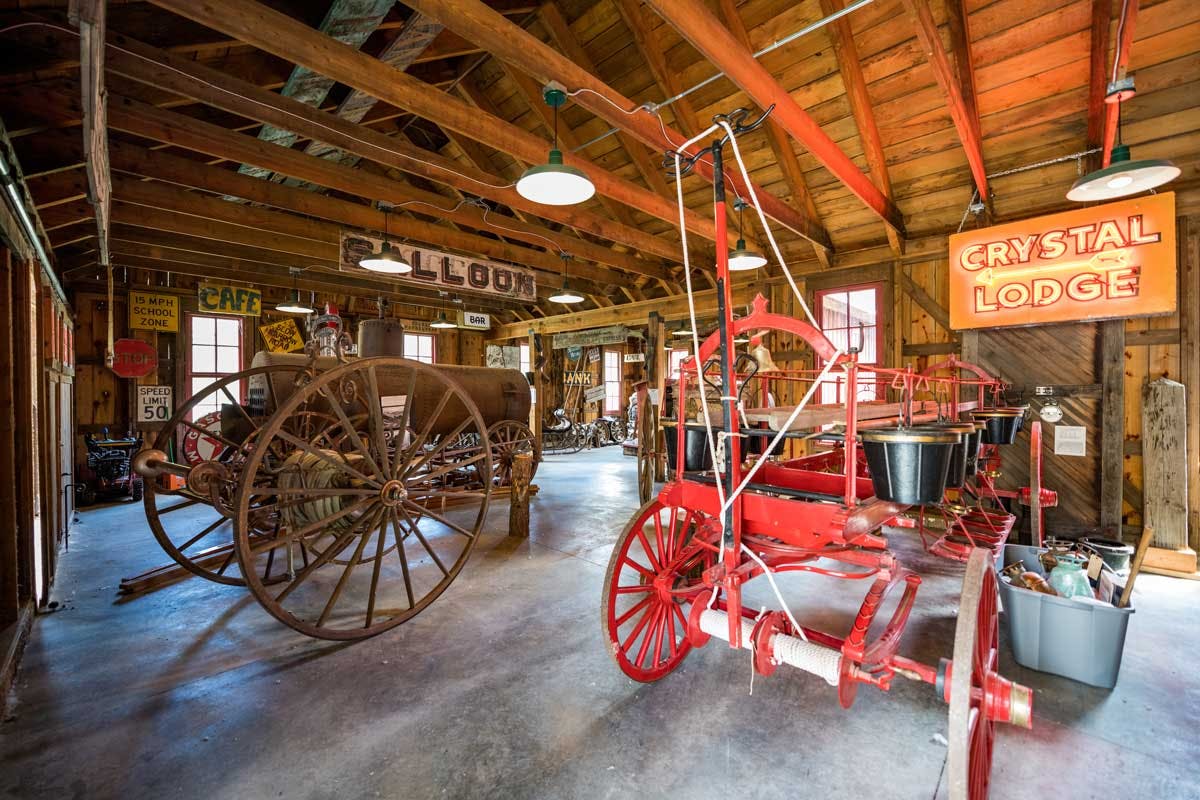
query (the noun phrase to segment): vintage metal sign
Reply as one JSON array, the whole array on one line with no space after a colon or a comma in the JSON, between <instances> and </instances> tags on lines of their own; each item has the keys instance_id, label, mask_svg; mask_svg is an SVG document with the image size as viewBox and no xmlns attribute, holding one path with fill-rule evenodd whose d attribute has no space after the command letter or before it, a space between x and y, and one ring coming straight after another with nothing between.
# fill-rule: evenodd
<instances>
[{"instance_id":1,"label":"vintage metal sign","mask_svg":"<svg viewBox=\"0 0 1200 800\"><path fill-rule=\"evenodd\" d=\"M154 346L142 341L134 339L123 338L115 341L114 346L114 357L112 367L113 372L123 378L142 378L152 373L157 369L158 359L158 353Z\"/></svg>"},{"instance_id":2,"label":"vintage metal sign","mask_svg":"<svg viewBox=\"0 0 1200 800\"><path fill-rule=\"evenodd\" d=\"M300 351L304 349L304 342L299 329L294 319L289 318L258 327L268 351L278 353L284 353Z\"/></svg>"},{"instance_id":3,"label":"vintage metal sign","mask_svg":"<svg viewBox=\"0 0 1200 800\"><path fill-rule=\"evenodd\" d=\"M588 389L584 392L584 398L585 402L592 402L603 401L606 396L606 389L602 384Z\"/></svg>"},{"instance_id":4,"label":"vintage metal sign","mask_svg":"<svg viewBox=\"0 0 1200 800\"><path fill-rule=\"evenodd\" d=\"M262 313L261 291L251 287L202 282L198 292L198 307L201 312L207 313L227 314L258 317Z\"/></svg>"},{"instance_id":5,"label":"vintage metal sign","mask_svg":"<svg viewBox=\"0 0 1200 800\"><path fill-rule=\"evenodd\" d=\"M137 386L137 406L136 417L138 422L145 423L161 423L169 420L173 412L173 389L169 386Z\"/></svg>"},{"instance_id":6,"label":"vintage metal sign","mask_svg":"<svg viewBox=\"0 0 1200 800\"><path fill-rule=\"evenodd\" d=\"M642 334L638 331L632 331L624 325L613 325L604 327L566 333L561 333L553 335L553 349L562 349L579 346L593 346L622 343L631 337L641 338Z\"/></svg>"},{"instance_id":7,"label":"vintage metal sign","mask_svg":"<svg viewBox=\"0 0 1200 800\"><path fill-rule=\"evenodd\" d=\"M954 330L1166 314L1175 311L1177 273L1174 193L1163 193L951 235L949 257L950 323Z\"/></svg>"},{"instance_id":8,"label":"vintage metal sign","mask_svg":"<svg viewBox=\"0 0 1200 800\"><path fill-rule=\"evenodd\" d=\"M645 353L627 353L623 355L623 363L643 363L645 360Z\"/></svg>"},{"instance_id":9,"label":"vintage metal sign","mask_svg":"<svg viewBox=\"0 0 1200 800\"><path fill-rule=\"evenodd\" d=\"M591 385L592 381L592 377L590 371L567 371L563 373L564 379L564 386L576 386L587 387Z\"/></svg>"},{"instance_id":10,"label":"vintage metal sign","mask_svg":"<svg viewBox=\"0 0 1200 800\"><path fill-rule=\"evenodd\" d=\"M491 326L490 315L480 312L459 310L457 314L457 324L462 328L480 330L489 330Z\"/></svg>"},{"instance_id":11,"label":"vintage metal sign","mask_svg":"<svg viewBox=\"0 0 1200 800\"><path fill-rule=\"evenodd\" d=\"M501 296L532 302L536 302L536 285L535 272L528 268L475 259L393 242L392 246L413 268L411 273L391 276L401 283L429 285L450 292L468 291ZM340 270L350 272L362 272L358 264L363 257L380 250L383 240L362 234L343 232L340 239Z\"/></svg>"},{"instance_id":12,"label":"vintage metal sign","mask_svg":"<svg viewBox=\"0 0 1200 800\"><path fill-rule=\"evenodd\" d=\"M178 296L138 291L131 291L128 298L129 328L137 330L151 330L161 332L177 332L179 328L180 305Z\"/></svg>"}]
</instances>

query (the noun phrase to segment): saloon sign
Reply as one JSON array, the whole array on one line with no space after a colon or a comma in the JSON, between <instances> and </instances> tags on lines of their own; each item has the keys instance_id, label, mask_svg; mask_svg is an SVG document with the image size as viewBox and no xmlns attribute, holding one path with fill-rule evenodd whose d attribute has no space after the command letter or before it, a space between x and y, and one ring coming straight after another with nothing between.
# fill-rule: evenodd
<instances>
[{"instance_id":1,"label":"saloon sign","mask_svg":"<svg viewBox=\"0 0 1200 800\"><path fill-rule=\"evenodd\" d=\"M392 248L414 268L409 273L391 276L401 282L428 285L450 292L470 291L502 296L532 302L536 301L535 271L526 268L487 261L476 260L442 252L392 243ZM362 271L357 262L371 253L379 251L383 240L363 235L343 233L340 240L340 270L349 272Z\"/></svg>"},{"instance_id":2,"label":"saloon sign","mask_svg":"<svg viewBox=\"0 0 1200 800\"><path fill-rule=\"evenodd\" d=\"M1174 193L1164 193L951 235L949 257L950 322L953 329L1011 326L1172 313L1176 308L1176 284L1177 278Z\"/></svg>"}]
</instances>

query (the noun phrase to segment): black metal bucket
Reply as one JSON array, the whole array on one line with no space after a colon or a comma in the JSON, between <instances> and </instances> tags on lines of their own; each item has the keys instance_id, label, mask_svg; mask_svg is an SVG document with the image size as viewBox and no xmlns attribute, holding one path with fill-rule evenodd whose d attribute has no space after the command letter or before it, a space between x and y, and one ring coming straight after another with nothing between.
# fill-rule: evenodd
<instances>
[{"instance_id":1,"label":"black metal bucket","mask_svg":"<svg viewBox=\"0 0 1200 800\"><path fill-rule=\"evenodd\" d=\"M985 423L982 440L984 444L1004 445L1013 444L1022 425L1025 408L1004 407L977 410L972 412L973 419Z\"/></svg>"},{"instance_id":2,"label":"black metal bucket","mask_svg":"<svg viewBox=\"0 0 1200 800\"><path fill-rule=\"evenodd\" d=\"M1082 545L1094 551L1112 569L1119 572L1128 570L1130 566L1130 560L1134 553L1134 547L1117 540L1092 537L1084 537L1079 541Z\"/></svg>"},{"instance_id":3,"label":"black metal bucket","mask_svg":"<svg viewBox=\"0 0 1200 800\"><path fill-rule=\"evenodd\" d=\"M976 475L978 468L978 459L980 446L982 442L983 431L985 430L987 424L980 422L972 422L974 430L967 438L966 446L967 454L967 459L965 476L970 477Z\"/></svg>"},{"instance_id":4,"label":"black metal bucket","mask_svg":"<svg viewBox=\"0 0 1200 800\"><path fill-rule=\"evenodd\" d=\"M704 425L686 425L685 454L685 471L691 472L711 470L712 466L711 452L708 447ZM667 463L670 470L675 471L677 462L677 425L662 425L665 438Z\"/></svg>"},{"instance_id":5,"label":"black metal bucket","mask_svg":"<svg viewBox=\"0 0 1200 800\"><path fill-rule=\"evenodd\" d=\"M960 443L961 435L957 432L928 429L896 428L864 429L860 434L876 496L885 501L914 505L920 505L940 502L946 487L947 475L956 446Z\"/></svg>"},{"instance_id":6,"label":"black metal bucket","mask_svg":"<svg viewBox=\"0 0 1200 800\"><path fill-rule=\"evenodd\" d=\"M970 441L973 437L976 442L976 456L978 445L978 434L974 423L956 422L922 424L916 429L927 430L936 430L952 432L959 435L960 441L953 448L947 473L946 488L958 488L963 485L967 476L968 459L972 458L970 448Z\"/></svg>"}]
</instances>

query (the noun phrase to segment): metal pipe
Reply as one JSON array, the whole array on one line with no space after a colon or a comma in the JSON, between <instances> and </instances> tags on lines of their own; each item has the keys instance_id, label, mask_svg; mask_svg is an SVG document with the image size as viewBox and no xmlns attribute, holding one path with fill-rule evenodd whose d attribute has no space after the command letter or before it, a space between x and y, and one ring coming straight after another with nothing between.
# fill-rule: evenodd
<instances>
[{"instance_id":1,"label":"metal pipe","mask_svg":"<svg viewBox=\"0 0 1200 800\"><path fill-rule=\"evenodd\" d=\"M758 58L784 46L799 38L817 30L870 3L874 0L857 0L836 12L818 20L792 33L753 53L753 58ZM645 104L641 107L653 114L725 76L725 72L719 72L658 104L650 103ZM615 134L619 129L615 127L577 146L571 152L578 152Z\"/></svg>"},{"instance_id":2,"label":"metal pipe","mask_svg":"<svg viewBox=\"0 0 1200 800\"><path fill-rule=\"evenodd\" d=\"M0 183L3 183L7 202L22 228L26 238L34 249L43 270L56 294L63 303L67 302L65 293L54 272L47 254L43 247L35 226L29 216L18 188L16 173L9 168L7 154L0 152Z\"/></svg>"}]
</instances>

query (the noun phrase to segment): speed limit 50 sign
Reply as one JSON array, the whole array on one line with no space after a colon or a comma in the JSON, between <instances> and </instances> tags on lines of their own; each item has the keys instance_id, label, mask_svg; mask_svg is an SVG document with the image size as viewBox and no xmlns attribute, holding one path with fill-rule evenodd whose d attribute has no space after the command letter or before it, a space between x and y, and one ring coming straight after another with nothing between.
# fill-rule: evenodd
<instances>
[{"instance_id":1,"label":"speed limit 50 sign","mask_svg":"<svg viewBox=\"0 0 1200 800\"><path fill-rule=\"evenodd\" d=\"M161 423L169 420L173 412L173 388L168 386L137 386L137 420L142 423Z\"/></svg>"}]
</instances>

